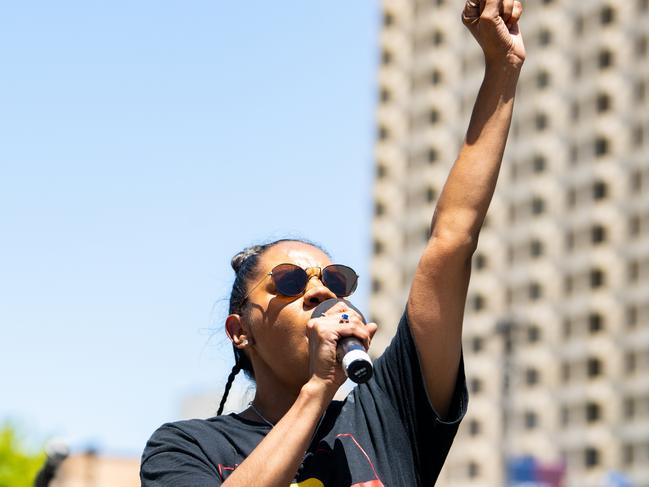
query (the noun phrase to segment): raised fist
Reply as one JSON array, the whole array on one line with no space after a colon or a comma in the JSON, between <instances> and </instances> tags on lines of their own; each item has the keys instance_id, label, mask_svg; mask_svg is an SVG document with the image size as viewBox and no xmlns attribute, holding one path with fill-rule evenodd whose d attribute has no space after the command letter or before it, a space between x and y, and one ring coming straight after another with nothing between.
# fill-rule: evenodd
<instances>
[{"instance_id":1,"label":"raised fist","mask_svg":"<svg viewBox=\"0 0 649 487\"><path fill-rule=\"evenodd\" d=\"M519 68L525 60L525 50L518 23L523 11L522 3L518 0L467 0L462 15L463 22L475 38L483 50L487 62L497 62L501 61Z\"/></svg>"}]
</instances>

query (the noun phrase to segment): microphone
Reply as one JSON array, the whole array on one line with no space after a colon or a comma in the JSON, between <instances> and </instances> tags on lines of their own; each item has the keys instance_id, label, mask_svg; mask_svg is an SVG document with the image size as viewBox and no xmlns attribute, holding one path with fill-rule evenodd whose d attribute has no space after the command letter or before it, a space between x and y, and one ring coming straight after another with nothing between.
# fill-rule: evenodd
<instances>
[{"instance_id":1,"label":"microphone","mask_svg":"<svg viewBox=\"0 0 649 487\"><path fill-rule=\"evenodd\" d=\"M367 382L373 376L373 368L371 360L361 341L355 337L351 336L342 338L338 341L337 348L337 357L349 379L358 384ZM361 311L348 301L343 299L332 298L324 301L317 306L314 310L311 317L316 318L323 316L325 312L340 301L344 302L346 306L357 312L360 316L363 323L367 323Z\"/></svg>"}]
</instances>

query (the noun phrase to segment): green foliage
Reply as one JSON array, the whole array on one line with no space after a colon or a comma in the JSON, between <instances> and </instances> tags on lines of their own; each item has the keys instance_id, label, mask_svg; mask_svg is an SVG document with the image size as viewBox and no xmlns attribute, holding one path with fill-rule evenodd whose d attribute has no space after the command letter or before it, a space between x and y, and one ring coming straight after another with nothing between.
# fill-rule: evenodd
<instances>
[{"instance_id":1,"label":"green foliage","mask_svg":"<svg viewBox=\"0 0 649 487\"><path fill-rule=\"evenodd\" d=\"M0 425L0 487L33 487L35 477L45 460L45 456L44 452L35 453L28 450L24 445L15 426L9 423Z\"/></svg>"}]
</instances>

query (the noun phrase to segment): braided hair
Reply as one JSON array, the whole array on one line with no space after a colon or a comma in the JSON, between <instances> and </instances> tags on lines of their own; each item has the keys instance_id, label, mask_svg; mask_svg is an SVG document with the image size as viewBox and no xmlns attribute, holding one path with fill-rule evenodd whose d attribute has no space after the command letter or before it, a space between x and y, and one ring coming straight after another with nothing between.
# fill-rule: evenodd
<instances>
[{"instance_id":1,"label":"braided hair","mask_svg":"<svg viewBox=\"0 0 649 487\"><path fill-rule=\"evenodd\" d=\"M297 242L312 246L329 255L321 246L308 240L295 238L296 239L280 239L265 244L250 246L237 253L231 260L231 265L235 273L235 279L233 284L229 302L229 314L235 313L243 315L247 311L246 304L247 286L249 282L255 275L261 255L275 245L285 242ZM221 415L236 375L242 370L248 378L254 381L254 372L251 361L243 351L236 348L233 343L235 363L228 377L224 391L218 410L216 415Z\"/></svg>"}]
</instances>

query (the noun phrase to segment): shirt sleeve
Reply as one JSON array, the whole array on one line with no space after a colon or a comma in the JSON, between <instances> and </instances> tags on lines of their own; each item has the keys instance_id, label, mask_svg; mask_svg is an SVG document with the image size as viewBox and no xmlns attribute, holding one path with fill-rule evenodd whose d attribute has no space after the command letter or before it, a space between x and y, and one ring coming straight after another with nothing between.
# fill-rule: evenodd
<instances>
[{"instance_id":1,"label":"shirt sleeve","mask_svg":"<svg viewBox=\"0 0 649 487\"><path fill-rule=\"evenodd\" d=\"M216 487L221 485L221 479L215 468L211 465L202 449L191 435L179 428L171 424L166 424L157 429L148 441L143 453L140 472L141 487Z\"/></svg>"},{"instance_id":2,"label":"shirt sleeve","mask_svg":"<svg viewBox=\"0 0 649 487\"><path fill-rule=\"evenodd\" d=\"M381 357L376 360L374 368L374 383L395 409L403 424L414 447L415 459L423 470L428 470L433 477L437 476L446 458L460 423L467 411L468 399L464 369L463 357L461 355L455 388L447 417L441 419L432 407L427 395L417 352L408 322L407 313L403 313L394 338Z\"/></svg>"}]
</instances>

